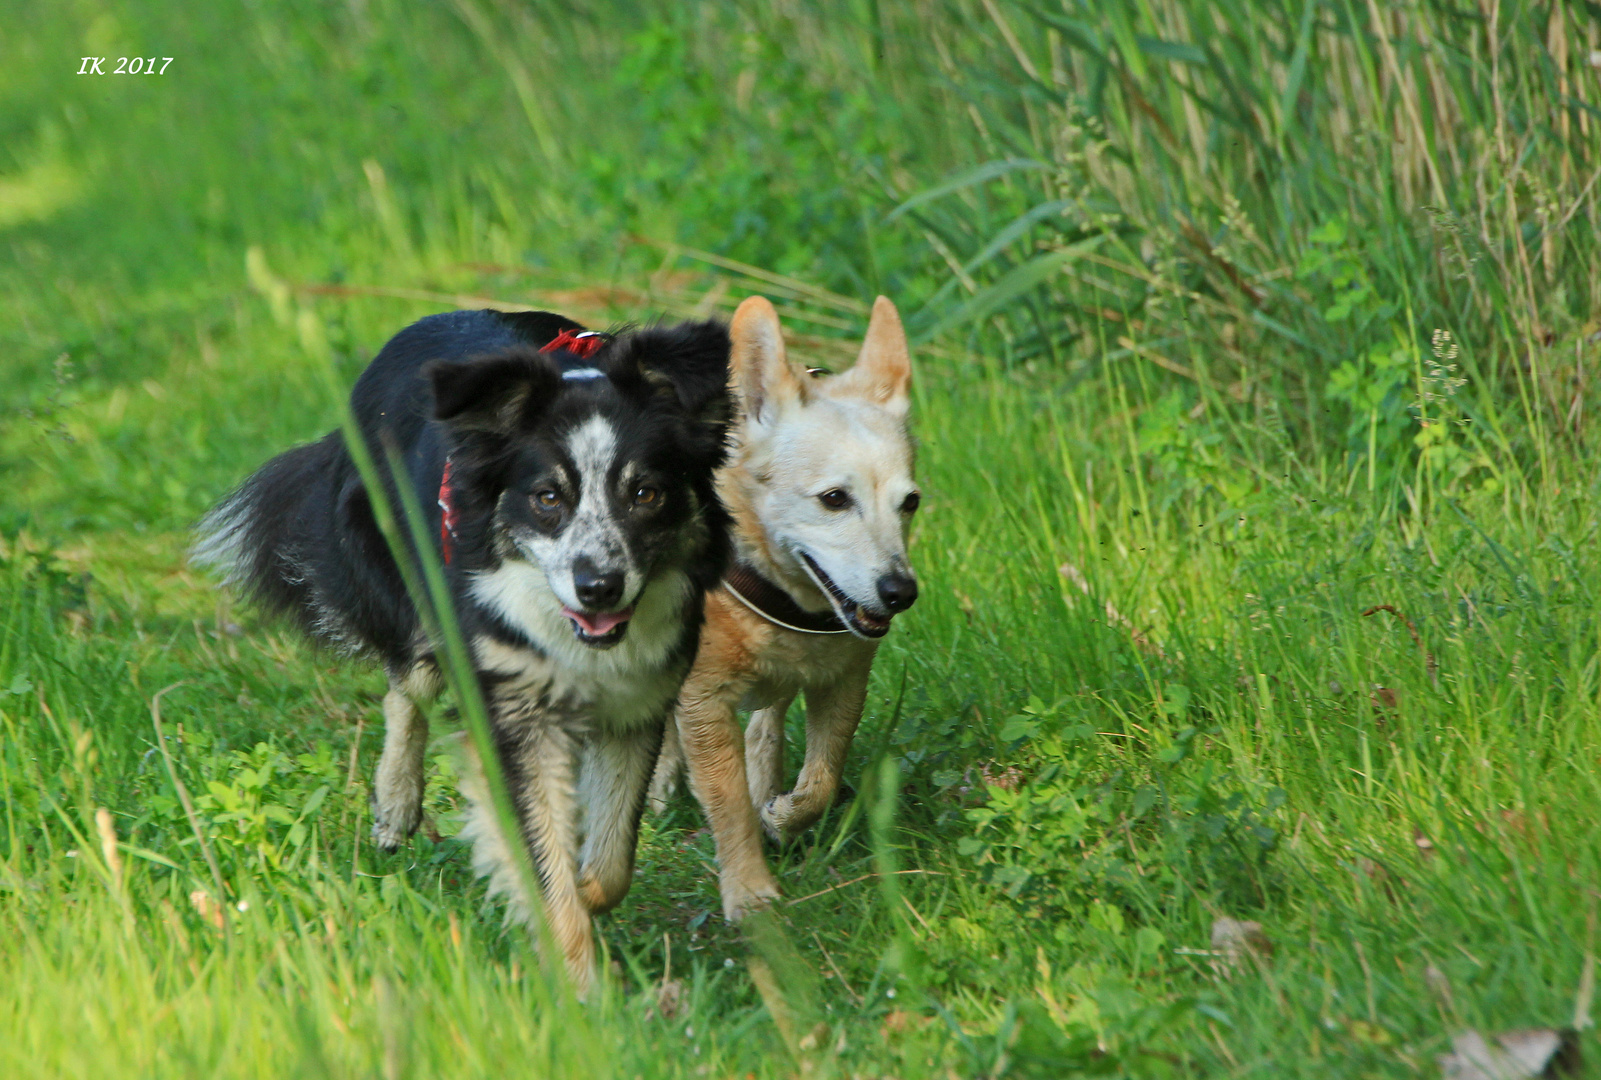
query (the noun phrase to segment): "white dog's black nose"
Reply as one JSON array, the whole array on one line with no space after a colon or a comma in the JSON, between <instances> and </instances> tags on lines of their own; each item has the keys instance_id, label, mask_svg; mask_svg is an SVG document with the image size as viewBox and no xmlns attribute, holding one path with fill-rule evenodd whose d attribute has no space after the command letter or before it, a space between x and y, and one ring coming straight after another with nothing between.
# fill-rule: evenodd
<instances>
[{"instance_id":1,"label":"white dog's black nose","mask_svg":"<svg viewBox=\"0 0 1601 1080\"><path fill-rule=\"evenodd\" d=\"M912 606L918 595L918 586L915 578L905 574L887 574L878 579L877 590L881 600L890 612L897 613L905 610Z\"/></svg>"},{"instance_id":2,"label":"white dog's black nose","mask_svg":"<svg viewBox=\"0 0 1601 1080\"><path fill-rule=\"evenodd\" d=\"M588 610L608 611L617 607L622 599L624 584L624 574L616 571L602 571L579 565L574 568L573 576L574 590L581 604Z\"/></svg>"}]
</instances>

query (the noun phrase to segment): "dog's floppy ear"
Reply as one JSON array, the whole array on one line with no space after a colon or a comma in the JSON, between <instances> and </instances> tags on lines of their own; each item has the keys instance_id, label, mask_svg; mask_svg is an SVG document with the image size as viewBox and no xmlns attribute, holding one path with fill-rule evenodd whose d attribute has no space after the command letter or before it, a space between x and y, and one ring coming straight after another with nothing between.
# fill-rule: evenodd
<instances>
[{"instance_id":1,"label":"dog's floppy ear","mask_svg":"<svg viewBox=\"0 0 1601 1080\"><path fill-rule=\"evenodd\" d=\"M693 450L714 465L720 463L726 451L726 438L733 408L728 388L730 339L727 327L714 320L643 329L619 341L624 348L603 352L608 376L622 393L645 394L658 403L666 404L685 420Z\"/></svg>"},{"instance_id":2,"label":"dog's floppy ear","mask_svg":"<svg viewBox=\"0 0 1601 1080\"><path fill-rule=\"evenodd\" d=\"M911 364L905 332L896 307L887 297L879 296L875 301L861 350L854 366L833 381L832 392L858 395L903 415L907 411L911 374Z\"/></svg>"},{"instance_id":3,"label":"dog's floppy ear","mask_svg":"<svg viewBox=\"0 0 1601 1080\"><path fill-rule=\"evenodd\" d=\"M777 313L769 300L758 295L749 297L736 309L731 326L732 350L730 359L733 381L744 416L758 423L765 412L770 414L789 402L803 402L807 396L806 377L788 362Z\"/></svg>"},{"instance_id":4,"label":"dog's floppy ear","mask_svg":"<svg viewBox=\"0 0 1601 1080\"><path fill-rule=\"evenodd\" d=\"M426 372L433 389L435 418L459 430L508 435L537 418L562 389L561 377L551 359L528 347L515 347L504 351L463 361L441 361L429 365Z\"/></svg>"}]
</instances>

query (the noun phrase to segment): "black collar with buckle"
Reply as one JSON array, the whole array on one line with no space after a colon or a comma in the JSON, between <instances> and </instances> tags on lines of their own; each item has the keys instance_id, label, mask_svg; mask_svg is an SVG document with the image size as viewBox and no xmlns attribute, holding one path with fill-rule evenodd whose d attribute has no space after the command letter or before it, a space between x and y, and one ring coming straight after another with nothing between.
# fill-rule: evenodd
<instances>
[{"instance_id":1,"label":"black collar with buckle","mask_svg":"<svg viewBox=\"0 0 1601 1080\"><path fill-rule=\"evenodd\" d=\"M724 577L724 584L731 595L764 619L786 629L809 634L843 634L851 632L833 611L811 612L801 608L788 593L768 580L747 563L738 562L731 567Z\"/></svg>"}]
</instances>

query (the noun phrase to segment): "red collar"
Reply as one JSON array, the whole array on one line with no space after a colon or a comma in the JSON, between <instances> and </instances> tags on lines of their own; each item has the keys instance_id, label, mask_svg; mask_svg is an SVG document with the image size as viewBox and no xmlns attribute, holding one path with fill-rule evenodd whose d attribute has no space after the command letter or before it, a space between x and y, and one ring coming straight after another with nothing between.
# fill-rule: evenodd
<instances>
[{"instance_id":1,"label":"red collar","mask_svg":"<svg viewBox=\"0 0 1601 1080\"><path fill-rule=\"evenodd\" d=\"M448 456L444 464L438 496L438 504L442 512L440 537L443 560L446 565L451 564L453 547L459 515L453 504L451 483L452 461Z\"/></svg>"},{"instance_id":2,"label":"red collar","mask_svg":"<svg viewBox=\"0 0 1601 1080\"><path fill-rule=\"evenodd\" d=\"M565 329L558 336L539 350L542 354L564 349L584 359L588 359L610 339L610 335L596 331Z\"/></svg>"}]
</instances>

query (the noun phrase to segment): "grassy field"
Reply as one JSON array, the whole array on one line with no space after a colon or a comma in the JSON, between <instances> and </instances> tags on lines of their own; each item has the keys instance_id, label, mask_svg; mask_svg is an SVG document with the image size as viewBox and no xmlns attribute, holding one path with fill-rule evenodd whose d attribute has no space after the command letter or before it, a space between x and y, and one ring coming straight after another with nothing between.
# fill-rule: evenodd
<instances>
[{"instance_id":1,"label":"grassy field","mask_svg":"<svg viewBox=\"0 0 1601 1080\"><path fill-rule=\"evenodd\" d=\"M1601 887L1601 525L1590 391L1601 359L1601 30L1591 5L1155 0L1135 5L980 0L519 4L507 0L151 5L74 0L44 7L9 3L0 88L0 841L0 1074L7 1076L1430 1077L1458 1031L1570 1026L1599 1076L1591 1013ZM776 299L802 356L840 365L879 291L898 301L916 340L916 426L925 503L913 541L924 597L884 644L848 777L858 795L776 859L788 901L748 936L721 923L708 833L688 797L645 826L635 891L600 927L615 972L597 1001L577 1006L544 979L529 941L502 927L458 842L451 753L431 756L428 832L392 858L371 849L366 790L381 739L380 675L314 652L185 565L190 528L205 508L268 456L337 424L336 396L391 333L423 313L489 304L551 307L593 322L726 312L752 291ZM173 57L163 75L76 75L84 55ZM1246 947L1213 941L1220 918L1261 923Z\"/></svg>"}]
</instances>

